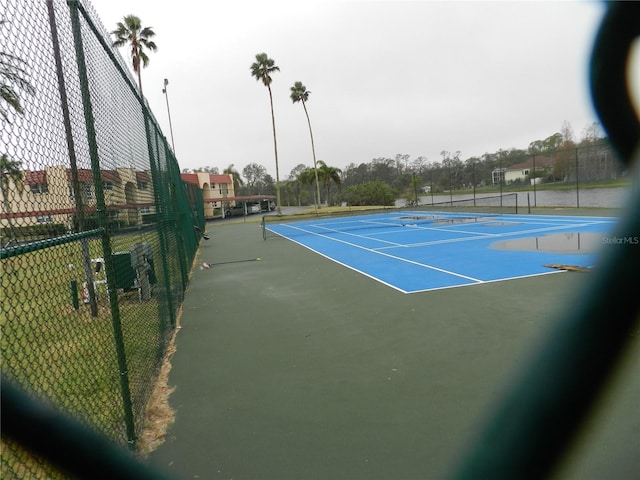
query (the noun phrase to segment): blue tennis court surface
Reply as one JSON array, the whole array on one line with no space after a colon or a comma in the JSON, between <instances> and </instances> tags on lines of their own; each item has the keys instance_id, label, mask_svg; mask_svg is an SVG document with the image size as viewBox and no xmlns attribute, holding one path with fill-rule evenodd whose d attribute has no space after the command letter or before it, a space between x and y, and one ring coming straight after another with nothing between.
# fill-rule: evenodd
<instances>
[{"instance_id":1,"label":"blue tennis court surface","mask_svg":"<svg viewBox=\"0 0 640 480\"><path fill-rule=\"evenodd\" d=\"M490 215L441 212L408 212L404 211L344 218L330 218L268 225L267 230L297 243L342 265L405 293L411 293L560 272L547 265L566 265L588 267L595 263L597 252L618 219L607 217L556 216L536 215Z\"/></svg>"}]
</instances>

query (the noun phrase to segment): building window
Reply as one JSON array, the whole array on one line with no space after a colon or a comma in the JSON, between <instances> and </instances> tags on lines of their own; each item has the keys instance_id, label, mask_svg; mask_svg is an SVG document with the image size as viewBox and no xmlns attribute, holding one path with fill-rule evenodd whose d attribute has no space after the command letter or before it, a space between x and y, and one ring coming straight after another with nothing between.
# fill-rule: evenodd
<instances>
[{"instance_id":1,"label":"building window","mask_svg":"<svg viewBox=\"0 0 640 480\"><path fill-rule=\"evenodd\" d=\"M106 190L113 190L113 183L109 182L103 182L103 189Z\"/></svg>"},{"instance_id":2,"label":"building window","mask_svg":"<svg viewBox=\"0 0 640 480\"><path fill-rule=\"evenodd\" d=\"M137 189L140 190L147 190L148 188L148 183L146 182L142 182L140 180L137 184Z\"/></svg>"},{"instance_id":3,"label":"building window","mask_svg":"<svg viewBox=\"0 0 640 480\"><path fill-rule=\"evenodd\" d=\"M44 183L45 184L34 184L30 185L30 189L31 193L36 194L41 194L48 193L48 184Z\"/></svg>"},{"instance_id":4,"label":"building window","mask_svg":"<svg viewBox=\"0 0 640 480\"><path fill-rule=\"evenodd\" d=\"M150 214L151 212L151 211L150 207L141 207L140 209L140 213L143 214Z\"/></svg>"},{"instance_id":5,"label":"building window","mask_svg":"<svg viewBox=\"0 0 640 480\"><path fill-rule=\"evenodd\" d=\"M37 216L36 217L36 222L39 223L51 223L53 222L52 215L39 215Z\"/></svg>"},{"instance_id":6,"label":"building window","mask_svg":"<svg viewBox=\"0 0 640 480\"><path fill-rule=\"evenodd\" d=\"M91 183L81 183L80 186L81 191L84 190L84 199L85 199L89 200L93 198L93 192ZM68 186L69 198L73 200L75 197L73 186L74 185L70 182L69 181Z\"/></svg>"},{"instance_id":7,"label":"building window","mask_svg":"<svg viewBox=\"0 0 640 480\"><path fill-rule=\"evenodd\" d=\"M502 168L500 169L496 169L492 171L492 181L494 185L497 184L504 183L505 179L505 176L506 168Z\"/></svg>"}]
</instances>

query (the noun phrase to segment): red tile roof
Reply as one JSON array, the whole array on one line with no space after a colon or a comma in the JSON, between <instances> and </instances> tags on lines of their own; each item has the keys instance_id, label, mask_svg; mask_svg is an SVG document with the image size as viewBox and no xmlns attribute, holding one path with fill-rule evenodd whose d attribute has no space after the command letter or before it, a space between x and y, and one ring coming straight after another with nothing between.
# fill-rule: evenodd
<instances>
[{"instance_id":1,"label":"red tile roof","mask_svg":"<svg viewBox=\"0 0 640 480\"><path fill-rule=\"evenodd\" d=\"M78 174L78 178L79 182L83 183L87 183L92 182L92 171L89 169L79 169L77 170ZM72 181L73 180L73 176L71 168L66 170L67 175L67 179L68 181Z\"/></svg>"},{"instance_id":2,"label":"red tile roof","mask_svg":"<svg viewBox=\"0 0 640 480\"><path fill-rule=\"evenodd\" d=\"M114 170L101 170L101 177L104 183L105 182L115 183L119 183L122 181L118 172Z\"/></svg>"},{"instance_id":3,"label":"red tile roof","mask_svg":"<svg viewBox=\"0 0 640 480\"><path fill-rule=\"evenodd\" d=\"M146 172L136 172L136 178L137 182L149 183L150 181L150 177L148 173Z\"/></svg>"},{"instance_id":4,"label":"red tile roof","mask_svg":"<svg viewBox=\"0 0 640 480\"><path fill-rule=\"evenodd\" d=\"M229 184L233 183L233 181L228 174L222 175L217 175L211 174L210 177L210 182L213 183L217 183L219 184L224 183Z\"/></svg>"},{"instance_id":5,"label":"red tile roof","mask_svg":"<svg viewBox=\"0 0 640 480\"><path fill-rule=\"evenodd\" d=\"M199 186L199 183L197 174L183 173L180 176L183 181L194 184Z\"/></svg>"},{"instance_id":6,"label":"red tile roof","mask_svg":"<svg viewBox=\"0 0 640 480\"><path fill-rule=\"evenodd\" d=\"M46 171L25 171L25 183L28 185L38 185L38 184L42 185L47 183L47 178Z\"/></svg>"}]
</instances>

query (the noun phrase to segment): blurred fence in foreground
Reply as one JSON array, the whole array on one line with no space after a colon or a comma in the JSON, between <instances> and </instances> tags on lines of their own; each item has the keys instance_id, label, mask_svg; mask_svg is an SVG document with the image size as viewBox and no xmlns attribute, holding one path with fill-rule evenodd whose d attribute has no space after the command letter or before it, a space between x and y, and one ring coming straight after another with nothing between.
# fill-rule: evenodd
<instances>
[{"instance_id":1,"label":"blurred fence in foreground","mask_svg":"<svg viewBox=\"0 0 640 480\"><path fill-rule=\"evenodd\" d=\"M139 94L138 87L90 5L84 2L59 0L28 2L20 0L3 0L0 47L2 93L0 146L1 164L1 329L2 377L123 446L136 450L147 405L176 321L204 224L202 195L197 186L182 183L179 166L151 111ZM51 468L3 437L1 478L59 478Z\"/></svg>"}]
</instances>

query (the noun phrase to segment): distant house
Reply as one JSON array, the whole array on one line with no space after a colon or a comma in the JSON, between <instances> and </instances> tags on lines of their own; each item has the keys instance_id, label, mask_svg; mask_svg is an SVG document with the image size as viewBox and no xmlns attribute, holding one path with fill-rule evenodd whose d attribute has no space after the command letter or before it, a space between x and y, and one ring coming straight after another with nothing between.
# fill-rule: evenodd
<instances>
[{"instance_id":1,"label":"distant house","mask_svg":"<svg viewBox=\"0 0 640 480\"><path fill-rule=\"evenodd\" d=\"M196 185L202 190L204 205L204 212L205 218L213 218L215 208L221 208L225 198L230 198L235 196L233 177L229 174L212 174L205 172L198 172L196 173L182 173L181 177L183 181Z\"/></svg>"},{"instance_id":2,"label":"distant house","mask_svg":"<svg viewBox=\"0 0 640 480\"><path fill-rule=\"evenodd\" d=\"M522 180L545 177L553 168L554 160L549 157L537 156L528 158L526 161L516 164L514 164L504 170L504 181L508 184L518 180Z\"/></svg>"}]
</instances>

